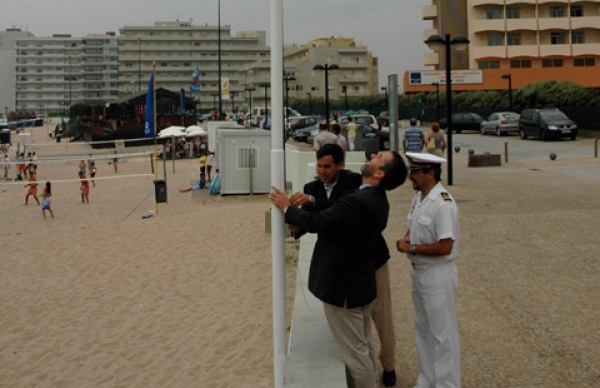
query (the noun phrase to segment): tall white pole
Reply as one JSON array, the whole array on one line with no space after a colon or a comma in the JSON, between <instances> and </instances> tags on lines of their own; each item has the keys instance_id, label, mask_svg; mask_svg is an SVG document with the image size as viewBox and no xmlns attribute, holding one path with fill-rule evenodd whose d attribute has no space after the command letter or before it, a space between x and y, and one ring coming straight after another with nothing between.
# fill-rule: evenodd
<instances>
[{"instance_id":1,"label":"tall white pole","mask_svg":"<svg viewBox=\"0 0 600 388\"><path fill-rule=\"evenodd\" d=\"M284 131L283 124L283 0L270 0L270 8L271 86L271 179L272 185L285 190L284 174L285 162L283 138ZM271 205L272 268L273 326L274 356L274 388L284 388L284 370L286 354L286 303L285 250L284 219L283 215L275 206Z\"/></svg>"}]
</instances>

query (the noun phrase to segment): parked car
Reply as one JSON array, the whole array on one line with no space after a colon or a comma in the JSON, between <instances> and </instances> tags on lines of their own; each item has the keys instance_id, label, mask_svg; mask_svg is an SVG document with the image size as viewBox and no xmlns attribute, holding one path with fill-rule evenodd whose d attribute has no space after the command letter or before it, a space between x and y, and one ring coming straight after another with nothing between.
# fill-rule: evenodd
<instances>
[{"instance_id":1,"label":"parked car","mask_svg":"<svg viewBox=\"0 0 600 388\"><path fill-rule=\"evenodd\" d=\"M529 136L539 137L541 140L545 141L552 137L556 138L567 137L574 141L577 137L578 129L576 123L568 118L563 112L558 109L552 108L547 109L527 109L522 112L520 117L519 124L520 128L519 132L521 139L525 139Z\"/></svg>"},{"instance_id":2,"label":"parked car","mask_svg":"<svg viewBox=\"0 0 600 388\"><path fill-rule=\"evenodd\" d=\"M352 117L355 124L363 124L370 125L372 128L380 130L381 128L377 119L374 115L366 114L354 114L349 116ZM348 116L340 116L339 122L343 129L348 122Z\"/></svg>"},{"instance_id":3,"label":"parked car","mask_svg":"<svg viewBox=\"0 0 600 388\"><path fill-rule=\"evenodd\" d=\"M378 129L373 128L371 125L358 123L357 126L357 130L362 130L363 138L372 138L374 137L380 139L380 150L390 150L390 136L389 132ZM316 128L311 130L310 135L307 140L307 143L314 144L314 139L317 135L320 129Z\"/></svg>"},{"instance_id":4,"label":"parked car","mask_svg":"<svg viewBox=\"0 0 600 388\"><path fill-rule=\"evenodd\" d=\"M510 133L519 133L519 121L520 115L516 113L512 112L495 112L490 115L487 119L481 123L480 127L480 131L482 135L489 133L494 133L499 136Z\"/></svg>"},{"instance_id":5,"label":"parked car","mask_svg":"<svg viewBox=\"0 0 600 388\"><path fill-rule=\"evenodd\" d=\"M318 134L319 124L320 120L314 124L310 126L294 130L292 136L294 140L307 142L308 138L313 130L316 130Z\"/></svg>"},{"instance_id":6,"label":"parked car","mask_svg":"<svg viewBox=\"0 0 600 388\"><path fill-rule=\"evenodd\" d=\"M451 130L455 133L459 134L463 131L475 131L479 132L481 124L484 120L481 116L475 113L464 112L462 113L452 113L452 126ZM445 130L447 126L446 122L446 118L441 118L439 124L441 129Z\"/></svg>"}]
</instances>

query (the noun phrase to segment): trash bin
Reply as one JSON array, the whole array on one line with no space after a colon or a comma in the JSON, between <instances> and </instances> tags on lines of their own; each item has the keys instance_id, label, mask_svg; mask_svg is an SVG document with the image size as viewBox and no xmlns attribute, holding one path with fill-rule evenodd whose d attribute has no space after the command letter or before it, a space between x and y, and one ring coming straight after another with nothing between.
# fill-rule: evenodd
<instances>
[{"instance_id":1,"label":"trash bin","mask_svg":"<svg viewBox=\"0 0 600 388\"><path fill-rule=\"evenodd\" d=\"M164 180L154 180L155 190L155 202L158 203L166 203L167 201L167 194L166 181Z\"/></svg>"}]
</instances>

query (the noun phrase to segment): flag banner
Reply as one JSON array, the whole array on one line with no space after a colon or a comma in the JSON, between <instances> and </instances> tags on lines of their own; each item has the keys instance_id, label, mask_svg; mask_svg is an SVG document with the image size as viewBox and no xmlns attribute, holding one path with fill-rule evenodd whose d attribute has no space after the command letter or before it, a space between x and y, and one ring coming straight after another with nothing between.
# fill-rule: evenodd
<instances>
[{"instance_id":1,"label":"flag banner","mask_svg":"<svg viewBox=\"0 0 600 388\"><path fill-rule=\"evenodd\" d=\"M221 80L221 99L224 100L229 100L230 98L230 86L229 77L222 77Z\"/></svg>"},{"instance_id":2,"label":"flag banner","mask_svg":"<svg viewBox=\"0 0 600 388\"><path fill-rule=\"evenodd\" d=\"M185 98L185 89L181 88L180 91L181 91L180 100L181 114L185 114L186 109Z\"/></svg>"},{"instance_id":3,"label":"flag banner","mask_svg":"<svg viewBox=\"0 0 600 388\"><path fill-rule=\"evenodd\" d=\"M154 70L151 74L149 82L146 100L145 119L145 125L144 138L155 138L154 129L154 119L155 121L154 112Z\"/></svg>"}]
</instances>

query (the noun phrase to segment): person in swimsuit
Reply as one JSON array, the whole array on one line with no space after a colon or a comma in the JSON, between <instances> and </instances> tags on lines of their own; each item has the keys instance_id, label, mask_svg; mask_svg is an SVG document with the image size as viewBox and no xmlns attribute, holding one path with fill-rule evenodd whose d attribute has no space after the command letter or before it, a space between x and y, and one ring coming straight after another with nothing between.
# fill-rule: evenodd
<instances>
[{"instance_id":1,"label":"person in swimsuit","mask_svg":"<svg viewBox=\"0 0 600 388\"><path fill-rule=\"evenodd\" d=\"M39 206L40 202L37 195L37 188L38 184L36 180L36 176L33 172L29 177L29 181L30 183L25 185L24 187L29 187L28 191L25 198L25 205L27 205L30 196L33 196Z\"/></svg>"},{"instance_id":2,"label":"person in swimsuit","mask_svg":"<svg viewBox=\"0 0 600 388\"><path fill-rule=\"evenodd\" d=\"M50 201L51 193L51 184L48 180L45 185L45 187L42 194L41 193L42 199L41 209L43 214L44 219L46 219L46 211L47 209L50 213L51 217L54 218L54 214L52 209L51 208L51 199Z\"/></svg>"}]
</instances>

